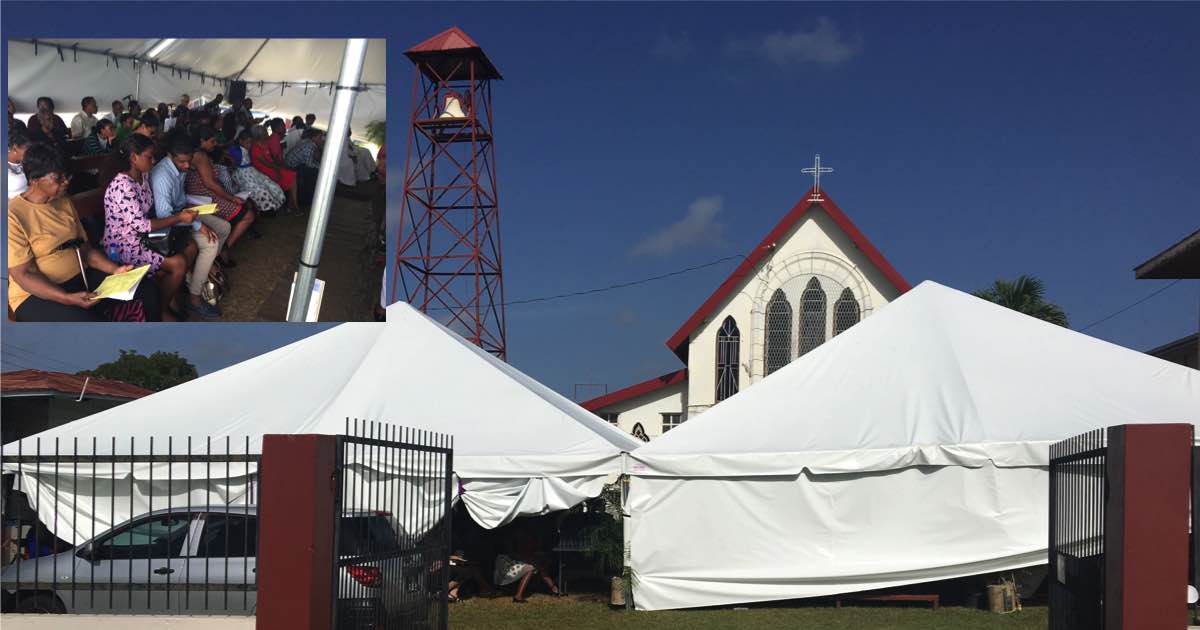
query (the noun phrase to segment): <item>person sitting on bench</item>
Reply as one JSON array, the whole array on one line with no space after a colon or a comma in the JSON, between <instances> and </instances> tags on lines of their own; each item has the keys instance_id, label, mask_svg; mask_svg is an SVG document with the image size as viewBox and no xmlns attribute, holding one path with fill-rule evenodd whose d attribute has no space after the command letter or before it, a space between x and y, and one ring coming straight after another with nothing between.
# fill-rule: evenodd
<instances>
[{"instance_id":1,"label":"person sitting on bench","mask_svg":"<svg viewBox=\"0 0 1200 630\"><path fill-rule=\"evenodd\" d=\"M31 143L27 132L22 128L10 131L8 138L8 149L7 160L8 164L7 193L10 199L27 190L28 183L21 164L25 154Z\"/></svg>"},{"instance_id":2,"label":"person sitting on bench","mask_svg":"<svg viewBox=\"0 0 1200 630\"><path fill-rule=\"evenodd\" d=\"M35 144L26 151L22 165L29 182L29 189L10 200L8 210L8 300L16 321L63 321L78 322L118 320L156 321L160 319L159 293L153 282L140 282L132 300L125 302L107 299L96 300L94 291L108 275L132 270L132 266L119 264L110 260L99 250L91 247L71 199L65 196L69 181L62 156L51 146Z\"/></svg>"},{"instance_id":3,"label":"person sitting on bench","mask_svg":"<svg viewBox=\"0 0 1200 630\"><path fill-rule=\"evenodd\" d=\"M140 135L133 135L124 142L112 156L109 171L115 173L113 179L105 184L104 204L105 228L102 242L106 251L111 252L119 263L133 266L150 265L149 275L158 283L162 297L162 319L168 321L184 319L177 301L187 270L196 258L198 252L195 242L191 238L181 239L180 251L168 251L166 255L151 248L143 237L146 233L192 222L197 218L194 212L185 211L162 218L154 218L153 207L154 197L149 182L149 174L154 166L154 142Z\"/></svg>"},{"instance_id":4,"label":"person sitting on bench","mask_svg":"<svg viewBox=\"0 0 1200 630\"><path fill-rule=\"evenodd\" d=\"M117 135L117 130L114 124L110 121L106 119L100 119L95 125L90 135L85 139L82 151L82 155L95 155L106 154L113 150L113 145Z\"/></svg>"},{"instance_id":5,"label":"person sitting on bench","mask_svg":"<svg viewBox=\"0 0 1200 630\"><path fill-rule=\"evenodd\" d=\"M185 176L190 168L194 147L190 138L180 135L173 138L166 156L151 170L150 181L154 199L154 212L158 219L166 219L190 206L185 189ZM199 250L188 285L189 299L187 310L205 319L217 319L222 314L217 307L206 302L201 297L201 291L208 278L212 265L231 229L227 221L211 214L200 216L193 221L179 223L192 228L192 237Z\"/></svg>"}]
</instances>

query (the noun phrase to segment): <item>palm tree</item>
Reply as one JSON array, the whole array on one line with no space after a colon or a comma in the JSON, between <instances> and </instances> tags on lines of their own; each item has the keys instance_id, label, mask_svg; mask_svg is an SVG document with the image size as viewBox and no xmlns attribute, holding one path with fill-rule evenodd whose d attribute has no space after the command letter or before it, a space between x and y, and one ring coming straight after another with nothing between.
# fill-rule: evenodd
<instances>
[{"instance_id":1,"label":"palm tree","mask_svg":"<svg viewBox=\"0 0 1200 630\"><path fill-rule=\"evenodd\" d=\"M1030 275L1022 274L1012 281L999 279L990 287L973 293L976 296L1021 313L1064 327L1069 326L1066 312L1058 305L1045 301L1045 287L1041 280Z\"/></svg>"}]
</instances>

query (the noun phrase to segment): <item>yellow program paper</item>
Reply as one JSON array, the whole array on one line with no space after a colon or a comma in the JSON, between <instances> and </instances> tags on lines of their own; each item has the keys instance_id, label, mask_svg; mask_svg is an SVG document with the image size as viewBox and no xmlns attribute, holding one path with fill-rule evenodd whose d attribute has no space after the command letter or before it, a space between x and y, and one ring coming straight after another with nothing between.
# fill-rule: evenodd
<instances>
[{"instance_id":1,"label":"yellow program paper","mask_svg":"<svg viewBox=\"0 0 1200 630\"><path fill-rule=\"evenodd\" d=\"M214 214L217 210L217 203L213 203L209 204L199 205L186 209L200 215Z\"/></svg>"},{"instance_id":2,"label":"yellow program paper","mask_svg":"<svg viewBox=\"0 0 1200 630\"><path fill-rule=\"evenodd\" d=\"M104 279L100 285L96 288L93 300L104 299L113 299L123 301L128 301L132 298L140 282L149 270L150 265L144 265L127 272L110 275Z\"/></svg>"}]
</instances>

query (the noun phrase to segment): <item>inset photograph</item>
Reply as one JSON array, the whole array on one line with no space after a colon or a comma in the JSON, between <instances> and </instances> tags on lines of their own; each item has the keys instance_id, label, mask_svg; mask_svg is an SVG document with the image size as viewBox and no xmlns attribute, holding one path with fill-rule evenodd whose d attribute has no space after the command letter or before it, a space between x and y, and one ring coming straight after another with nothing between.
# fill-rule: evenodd
<instances>
[{"instance_id":1,"label":"inset photograph","mask_svg":"<svg viewBox=\"0 0 1200 630\"><path fill-rule=\"evenodd\" d=\"M12 39L8 40L7 315L12 322L372 321L383 317L380 302L385 246L386 43L381 39Z\"/></svg>"}]
</instances>

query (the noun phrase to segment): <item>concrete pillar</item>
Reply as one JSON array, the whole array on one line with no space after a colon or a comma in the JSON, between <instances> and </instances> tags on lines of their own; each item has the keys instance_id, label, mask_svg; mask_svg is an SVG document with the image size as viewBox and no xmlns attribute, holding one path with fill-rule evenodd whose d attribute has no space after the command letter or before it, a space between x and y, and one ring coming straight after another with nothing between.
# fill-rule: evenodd
<instances>
[{"instance_id":1,"label":"concrete pillar","mask_svg":"<svg viewBox=\"0 0 1200 630\"><path fill-rule=\"evenodd\" d=\"M257 569L257 630L331 630L332 624L335 467L338 439L331 435L265 435L263 442L260 477L259 526Z\"/></svg>"}]
</instances>

